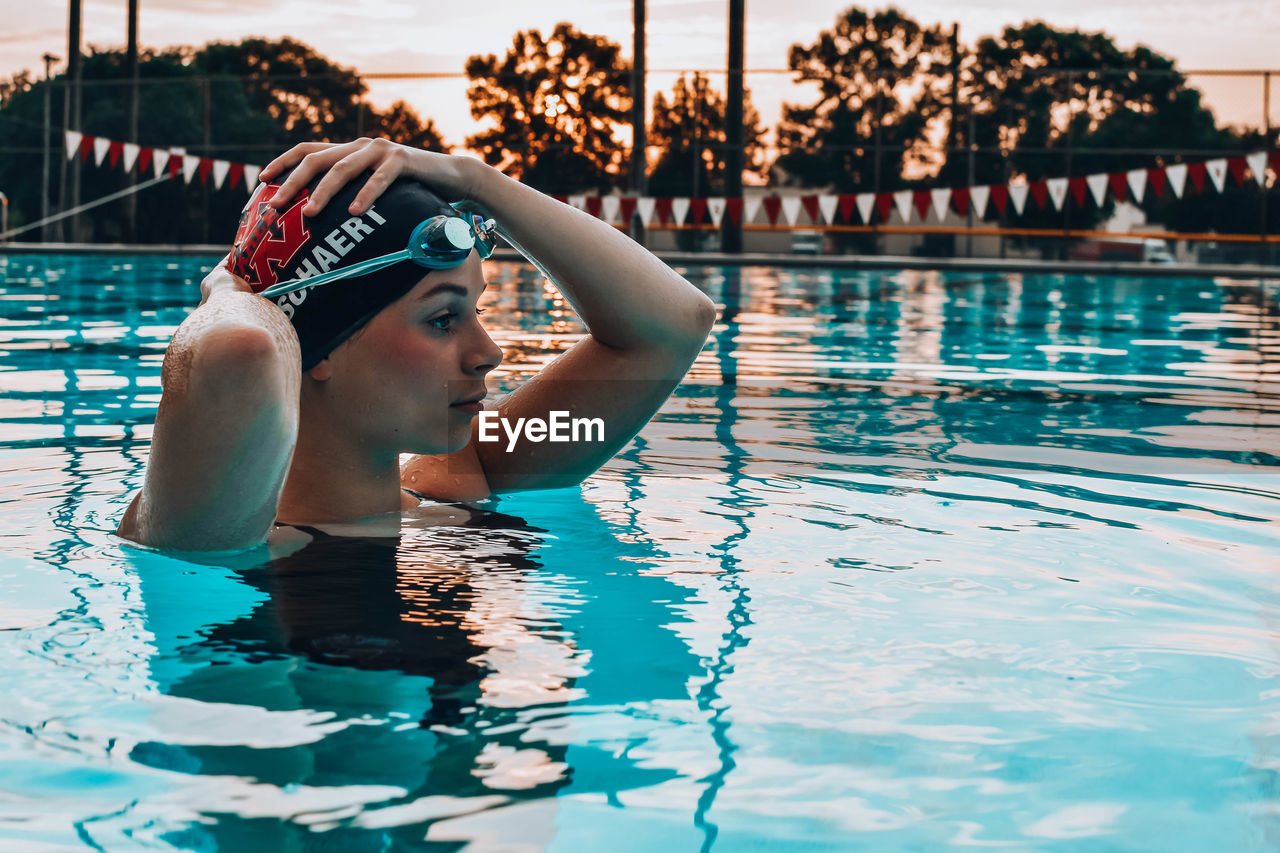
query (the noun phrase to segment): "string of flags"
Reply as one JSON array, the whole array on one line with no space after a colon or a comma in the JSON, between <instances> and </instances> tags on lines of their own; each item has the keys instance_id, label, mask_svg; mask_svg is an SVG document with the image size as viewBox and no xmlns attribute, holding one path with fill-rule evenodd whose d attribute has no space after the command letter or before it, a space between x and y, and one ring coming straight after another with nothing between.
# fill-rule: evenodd
<instances>
[{"instance_id":1,"label":"string of flags","mask_svg":"<svg viewBox=\"0 0 1280 853\"><path fill-rule=\"evenodd\" d=\"M211 183L218 190L226 183L233 189L243 181L248 192L256 185L261 167L253 165L187 154L183 148L156 148L89 135L74 131L65 131L66 156L69 161L79 155L83 163L92 156L96 165L101 166L105 160L112 169L121 166L126 173L137 166L140 176L152 169L156 178L167 172L172 179L181 176L188 185L197 175L202 185Z\"/></svg>"},{"instance_id":2,"label":"string of flags","mask_svg":"<svg viewBox=\"0 0 1280 853\"><path fill-rule=\"evenodd\" d=\"M1090 198L1101 208L1109 192L1116 200L1142 202L1148 191L1161 198L1166 191L1181 199L1189 187L1202 194L1208 184L1222 194L1229 176L1239 187L1252 180L1265 189L1268 170L1280 175L1280 151L1258 151L1232 157L1068 178L1064 177L957 188L922 189L875 193L724 197L661 197L605 195L558 195L554 197L609 223L629 222L636 212L648 228L656 217L660 224L701 224L708 218L718 228L727 214L734 225L754 223L762 209L770 225L778 225L780 216L788 226L833 224L888 224L895 210L904 223L911 223L913 212L921 223L928 222L930 212L939 223L952 211L965 218L971 210L979 221L992 209L1003 217L1011 206L1015 215L1023 216L1029 201L1039 210L1061 211L1069 199L1083 209ZM152 169L156 177L166 173L189 184L195 178L220 190L224 183L234 190L242 181L247 192L256 185L260 166L192 155L179 148L152 148L66 130L66 156L86 161L92 156L96 165L122 166L126 173L136 165L140 174ZM809 223L800 222L803 211Z\"/></svg>"}]
</instances>

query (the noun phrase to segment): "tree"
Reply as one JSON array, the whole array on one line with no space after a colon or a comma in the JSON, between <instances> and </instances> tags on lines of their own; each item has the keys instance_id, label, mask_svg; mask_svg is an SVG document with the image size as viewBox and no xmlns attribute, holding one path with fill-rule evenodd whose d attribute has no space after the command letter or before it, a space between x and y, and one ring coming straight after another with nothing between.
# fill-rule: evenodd
<instances>
[{"instance_id":1,"label":"tree","mask_svg":"<svg viewBox=\"0 0 1280 853\"><path fill-rule=\"evenodd\" d=\"M655 195L679 195L704 196L713 193L723 193L726 168L726 106L724 97L709 86L707 77L695 72L690 79L682 75L675 84L670 103L662 92L656 94L653 107L653 118L649 133L649 143L660 147L662 152L648 179L649 191ZM744 160L750 170L760 171L763 167L764 130L747 91L744 96Z\"/></svg>"},{"instance_id":2,"label":"tree","mask_svg":"<svg viewBox=\"0 0 1280 853\"><path fill-rule=\"evenodd\" d=\"M546 192L564 193L616 185L624 178L628 152L617 136L621 128L630 129L630 66L620 58L620 47L601 36L584 34L567 23L559 23L547 40L536 30L517 32L512 46L500 61L495 55L471 56L466 63L472 117L492 124L490 128L467 138L466 145L481 154L486 162Z\"/></svg>"},{"instance_id":3,"label":"tree","mask_svg":"<svg viewBox=\"0 0 1280 853\"><path fill-rule=\"evenodd\" d=\"M401 101L382 113L364 100L366 86L354 71L331 62L306 45L287 38L276 42L255 38L235 44L213 43L200 48L142 49L139 59L139 143L149 147L185 147L188 152L235 162L261 163L298 141L350 139L361 131L439 150L448 150L433 122L425 123ZM143 190L138 196L138 240L144 242L226 242L231 240L245 196L233 191L212 192L194 182L189 186L173 182ZM31 221L39 216L44 80L33 84L24 72L0 87L0 181L14 201L14 222ZM87 134L121 140L127 138L126 105L129 89L122 51L93 51L84 58L82 128ZM123 235L123 202L114 202L80 218L89 231L76 237L98 241L120 240ZM123 170L85 167L82 174L82 199L88 201L126 186ZM58 159L62 151L61 106L65 76L53 79L53 199L58 199Z\"/></svg>"},{"instance_id":4,"label":"tree","mask_svg":"<svg viewBox=\"0 0 1280 853\"><path fill-rule=\"evenodd\" d=\"M775 162L787 174L806 187L830 185L842 192L897 189L910 158L919 158L927 147L926 130L944 107L939 76L951 65L949 41L939 26L924 27L893 7L871 15L853 6L839 15L832 30L822 31L813 45L792 44L787 59L797 83L817 85L818 98L808 105L784 104L778 135L779 159Z\"/></svg>"},{"instance_id":5,"label":"tree","mask_svg":"<svg viewBox=\"0 0 1280 853\"><path fill-rule=\"evenodd\" d=\"M1239 151L1244 141L1238 134L1218 127L1197 90L1188 87L1172 60L1143 45L1124 52L1108 34L1058 30L1043 22L1028 22L979 40L963 73L969 108L974 111L974 140L983 154L975 159L976 183L999 184L1019 175L1030 181L1156 167L1181 158L1151 155L1151 150ZM1019 223L1031 227L1094 227L1114 212L1115 202L1110 196L1101 208L1087 198L1083 210L1071 200L1066 211L1039 210L1029 203ZM1205 199L1170 205L1151 194L1143 201L1150 214L1199 224L1196 230L1207 230ZM939 176L954 184L965 171L959 158L954 158ZM959 139L968 136L967 116L956 114ZM1257 200L1250 208L1256 222Z\"/></svg>"}]
</instances>

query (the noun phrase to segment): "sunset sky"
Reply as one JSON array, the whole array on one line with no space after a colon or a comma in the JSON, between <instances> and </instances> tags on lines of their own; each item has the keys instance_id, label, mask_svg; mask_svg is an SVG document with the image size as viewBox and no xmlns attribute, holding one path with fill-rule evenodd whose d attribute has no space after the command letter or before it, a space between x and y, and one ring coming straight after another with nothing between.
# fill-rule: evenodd
<instances>
[{"instance_id":1,"label":"sunset sky","mask_svg":"<svg viewBox=\"0 0 1280 853\"><path fill-rule=\"evenodd\" d=\"M363 72L461 71L468 55L504 52L516 30L536 28L549 32L558 21L568 21L587 32L603 34L622 44L629 57L631 41L631 3L614 0L553 0L541 3L513 0L456 3L352 0L203 0L141 0L140 39L144 45L165 46L258 36L291 36L308 43L330 59ZM1124 49L1141 42L1176 58L1181 68L1280 69L1275 46L1280 43L1280 3L1245 0L1042 0L1038 2L974 0L964 3L909 0L896 5L922 23L959 22L963 42L999 31L1003 26L1039 17L1058 27L1107 31ZM746 50L749 88L767 126L776 123L783 100L804 101L807 95L784 75L750 74L751 69L782 69L789 44L812 41L849 4L822 0L747 0ZM726 59L726 2L680 2L649 0L648 59L650 69L723 69ZM5 27L0 36L0 74L40 69L43 52L66 56L66 3L0 0ZM370 98L381 106L403 97L425 117L434 118L452 145L476 129L469 115L463 79L371 82ZM1262 80L1193 78L1222 120L1262 124ZM125 0L85 0L83 21L84 43L104 47L124 46ZM649 94L671 88L675 75L660 72L649 75ZM1280 123L1280 75L1272 87L1272 124Z\"/></svg>"}]
</instances>

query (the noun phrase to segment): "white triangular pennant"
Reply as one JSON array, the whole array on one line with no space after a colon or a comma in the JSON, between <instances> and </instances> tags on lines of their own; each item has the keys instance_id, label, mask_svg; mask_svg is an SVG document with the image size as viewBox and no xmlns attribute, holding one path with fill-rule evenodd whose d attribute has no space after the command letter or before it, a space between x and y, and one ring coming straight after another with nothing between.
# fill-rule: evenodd
<instances>
[{"instance_id":1,"label":"white triangular pennant","mask_svg":"<svg viewBox=\"0 0 1280 853\"><path fill-rule=\"evenodd\" d=\"M601 218L608 223L613 223L619 218L620 212L620 197L615 195L609 195L602 198Z\"/></svg>"},{"instance_id":2,"label":"white triangular pennant","mask_svg":"<svg viewBox=\"0 0 1280 853\"><path fill-rule=\"evenodd\" d=\"M1025 205L1029 190L1029 184L1013 184L1009 185L1009 197L1013 204L1015 211L1018 215L1022 215Z\"/></svg>"},{"instance_id":3,"label":"white triangular pennant","mask_svg":"<svg viewBox=\"0 0 1280 853\"><path fill-rule=\"evenodd\" d=\"M130 171L133 167L141 150L139 145L127 142L123 144L123 168L125 172Z\"/></svg>"},{"instance_id":4,"label":"white triangular pennant","mask_svg":"<svg viewBox=\"0 0 1280 853\"><path fill-rule=\"evenodd\" d=\"M1106 173L1089 174L1086 178L1086 182L1094 199L1096 204L1100 207L1104 205L1108 188L1109 178Z\"/></svg>"},{"instance_id":5,"label":"white triangular pennant","mask_svg":"<svg viewBox=\"0 0 1280 853\"><path fill-rule=\"evenodd\" d=\"M243 165L245 187L251 192L256 187L261 167L254 165Z\"/></svg>"},{"instance_id":6,"label":"white triangular pennant","mask_svg":"<svg viewBox=\"0 0 1280 853\"><path fill-rule=\"evenodd\" d=\"M856 195L855 202L863 223L870 224L875 202L875 193L861 193Z\"/></svg>"},{"instance_id":7,"label":"white triangular pennant","mask_svg":"<svg viewBox=\"0 0 1280 853\"><path fill-rule=\"evenodd\" d=\"M569 205L580 210L586 210L586 197L584 193L580 195L568 195L568 201Z\"/></svg>"},{"instance_id":8,"label":"white triangular pennant","mask_svg":"<svg viewBox=\"0 0 1280 853\"><path fill-rule=\"evenodd\" d=\"M798 217L801 205L801 199L797 196L788 196L781 199L781 206L784 217L789 226L795 226Z\"/></svg>"},{"instance_id":9,"label":"white triangular pennant","mask_svg":"<svg viewBox=\"0 0 1280 853\"><path fill-rule=\"evenodd\" d=\"M1183 163L1168 165L1165 169L1168 178L1168 182L1176 198L1181 198L1184 190L1187 174L1187 165Z\"/></svg>"},{"instance_id":10,"label":"white triangular pennant","mask_svg":"<svg viewBox=\"0 0 1280 853\"><path fill-rule=\"evenodd\" d=\"M229 161L223 160L214 160L211 169L211 177L214 189L220 189L225 179L231 165Z\"/></svg>"},{"instance_id":11,"label":"white triangular pennant","mask_svg":"<svg viewBox=\"0 0 1280 853\"><path fill-rule=\"evenodd\" d=\"M978 220L982 220L985 216L989 197L990 188L986 185L970 187L970 199L974 217Z\"/></svg>"},{"instance_id":12,"label":"white triangular pennant","mask_svg":"<svg viewBox=\"0 0 1280 853\"><path fill-rule=\"evenodd\" d=\"M1219 193L1223 192L1227 170L1226 158L1217 158L1206 162L1205 165L1207 172L1212 180L1215 187Z\"/></svg>"},{"instance_id":13,"label":"white triangular pennant","mask_svg":"<svg viewBox=\"0 0 1280 853\"><path fill-rule=\"evenodd\" d=\"M819 195L818 200L819 209L826 223L833 224L835 220L835 216L838 205L839 197L835 195Z\"/></svg>"},{"instance_id":14,"label":"white triangular pennant","mask_svg":"<svg viewBox=\"0 0 1280 853\"><path fill-rule=\"evenodd\" d=\"M909 189L893 193L893 199L899 213L904 223L910 223L910 212L913 193Z\"/></svg>"},{"instance_id":15,"label":"white triangular pennant","mask_svg":"<svg viewBox=\"0 0 1280 853\"><path fill-rule=\"evenodd\" d=\"M1068 179L1064 178L1055 178L1046 180L1047 189L1055 210L1061 210L1066 198L1068 190Z\"/></svg>"},{"instance_id":16,"label":"white triangular pennant","mask_svg":"<svg viewBox=\"0 0 1280 853\"><path fill-rule=\"evenodd\" d=\"M167 166L170 155L167 150L159 149L154 149L152 164L155 176L158 177L164 173Z\"/></svg>"},{"instance_id":17,"label":"white triangular pennant","mask_svg":"<svg viewBox=\"0 0 1280 853\"><path fill-rule=\"evenodd\" d=\"M96 138L93 143L93 148L95 165L100 167L111 145L111 140L103 138Z\"/></svg>"},{"instance_id":18,"label":"white triangular pennant","mask_svg":"<svg viewBox=\"0 0 1280 853\"><path fill-rule=\"evenodd\" d=\"M65 154L68 160L72 159L78 153L83 136L81 132L65 130L66 150Z\"/></svg>"},{"instance_id":19,"label":"white triangular pennant","mask_svg":"<svg viewBox=\"0 0 1280 853\"><path fill-rule=\"evenodd\" d=\"M753 222L757 216L762 203L762 196L744 196L744 201L743 224L749 224Z\"/></svg>"},{"instance_id":20,"label":"white triangular pennant","mask_svg":"<svg viewBox=\"0 0 1280 853\"><path fill-rule=\"evenodd\" d=\"M655 211L656 201L653 197L645 197L643 196L637 199L637 211L640 215L643 226L647 228L652 220Z\"/></svg>"},{"instance_id":21,"label":"white triangular pennant","mask_svg":"<svg viewBox=\"0 0 1280 853\"><path fill-rule=\"evenodd\" d=\"M196 173L198 169L201 158L197 155L190 155L182 154L182 171L184 182L189 184Z\"/></svg>"},{"instance_id":22,"label":"white triangular pennant","mask_svg":"<svg viewBox=\"0 0 1280 853\"><path fill-rule=\"evenodd\" d=\"M720 227L726 207L726 199L713 197L707 199L707 207L713 222L716 227Z\"/></svg>"},{"instance_id":23,"label":"white triangular pennant","mask_svg":"<svg viewBox=\"0 0 1280 853\"><path fill-rule=\"evenodd\" d=\"M1246 162L1259 186L1265 186L1266 176L1267 156L1267 152L1263 151L1259 151L1245 156Z\"/></svg>"},{"instance_id":24,"label":"white triangular pennant","mask_svg":"<svg viewBox=\"0 0 1280 853\"><path fill-rule=\"evenodd\" d=\"M683 223L687 214L690 204L690 199L686 197L674 197L672 200L672 212L673 222L678 225Z\"/></svg>"},{"instance_id":25,"label":"white triangular pennant","mask_svg":"<svg viewBox=\"0 0 1280 853\"><path fill-rule=\"evenodd\" d=\"M931 200L933 209L939 221L944 221L947 215L951 197L951 189L935 189L931 191Z\"/></svg>"},{"instance_id":26,"label":"white triangular pennant","mask_svg":"<svg viewBox=\"0 0 1280 853\"><path fill-rule=\"evenodd\" d=\"M1135 201L1140 204L1143 200L1147 178L1147 169L1134 169L1128 171L1126 174L1128 185Z\"/></svg>"}]
</instances>

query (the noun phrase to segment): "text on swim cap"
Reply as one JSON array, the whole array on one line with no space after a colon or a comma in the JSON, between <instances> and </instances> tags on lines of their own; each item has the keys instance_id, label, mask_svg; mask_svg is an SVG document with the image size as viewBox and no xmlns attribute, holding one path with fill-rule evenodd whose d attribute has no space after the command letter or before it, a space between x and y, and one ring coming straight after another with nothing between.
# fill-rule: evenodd
<instances>
[{"instance_id":1,"label":"text on swim cap","mask_svg":"<svg viewBox=\"0 0 1280 853\"><path fill-rule=\"evenodd\" d=\"M372 206L362 215L349 218L328 233L311 248L310 252L294 273L294 278L304 280L328 271L370 234L374 233L374 228L365 221L365 215L376 225L383 225L387 221ZM275 302L289 318L293 317L295 306L302 305L312 288L304 288L281 296Z\"/></svg>"}]
</instances>

